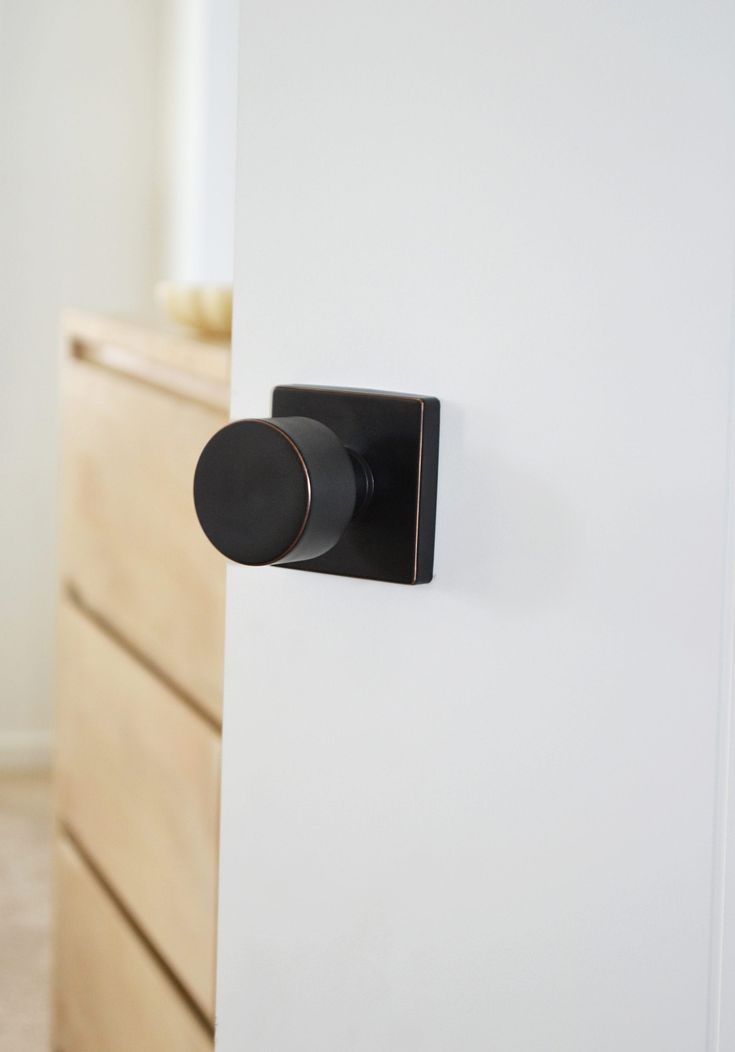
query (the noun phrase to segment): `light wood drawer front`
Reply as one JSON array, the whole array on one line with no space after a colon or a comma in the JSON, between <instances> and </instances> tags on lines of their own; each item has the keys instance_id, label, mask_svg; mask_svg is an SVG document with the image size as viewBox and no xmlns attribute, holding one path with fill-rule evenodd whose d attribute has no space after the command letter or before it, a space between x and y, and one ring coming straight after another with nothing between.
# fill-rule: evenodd
<instances>
[{"instance_id":1,"label":"light wood drawer front","mask_svg":"<svg viewBox=\"0 0 735 1052\"><path fill-rule=\"evenodd\" d=\"M85 602L178 686L217 719L221 717L224 623L224 565L220 555L208 544L196 520L192 495L193 474L199 453L210 436L226 422L223 412L123 375L110 368L69 357L64 368L63 575Z\"/></svg>"},{"instance_id":2,"label":"light wood drawer front","mask_svg":"<svg viewBox=\"0 0 735 1052\"><path fill-rule=\"evenodd\" d=\"M54 1002L54 1046L63 1052L209 1052L214 1047L211 1035L177 991L159 965L68 841L63 837L57 842L56 885L56 984Z\"/></svg>"},{"instance_id":3,"label":"light wood drawer front","mask_svg":"<svg viewBox=\"0 0 735 1052\"><path fill-rule=\"evenodd\" d=\"M214 996L220 737L205 719L178 698L69 602L62 603L59 680L57 800L58 815L78 839L112 888L205 1013L213 1018Z\"/></svg>"}]
</instances>

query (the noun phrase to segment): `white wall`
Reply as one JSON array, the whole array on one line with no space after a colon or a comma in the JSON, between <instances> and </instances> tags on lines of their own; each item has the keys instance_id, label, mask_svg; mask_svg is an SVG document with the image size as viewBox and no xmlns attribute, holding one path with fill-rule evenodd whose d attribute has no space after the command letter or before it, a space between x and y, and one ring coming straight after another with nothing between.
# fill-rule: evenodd
<instances>
[{"instance_id":1,"label":"white wall","mask_svg":"<svg viewBox=\"0 0 735 1052\"><path fill-rule=\"evenodd\" d=\"M156 206L158 73L156 63L160 25L160 4L152 0L66 0L61 4L43 0L0 0L0 444L0 491L3 495L0 537L0 765L41 759L48 747L52 700L55 599L58 321L62 308L71 305L135 313L150 305L152 284L158 273L160 229Z\"/></svg>"},{"instance_id":2,"label":"white wall","mask_svg":"<svg viewBox=\"0 0 735 1052\"><path fill-rule=\"evenodd\" d=\"M163 276L230 282L232 261L237 41L236 0L0 0L0 449L0 491L4 496L0 527L0 766L38 762L48 757L53 693L53 659L56 580L57 372L59 314L67 306L138 315L153 314L152 286Z\"/></svg>"}]
</instances>

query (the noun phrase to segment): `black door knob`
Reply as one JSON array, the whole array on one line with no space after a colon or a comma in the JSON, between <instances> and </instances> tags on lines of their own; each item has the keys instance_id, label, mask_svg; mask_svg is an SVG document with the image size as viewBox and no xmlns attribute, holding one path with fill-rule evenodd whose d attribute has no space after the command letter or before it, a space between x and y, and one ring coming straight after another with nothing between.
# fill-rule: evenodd
<instances>
[{"instance_id":1,"label":"black door knob","mask_svg":"<svg viewBox=\"0 0 735 1052\"><path fill-rule=\"evenodd\" d=\"M346 448L329 426L302 415L267 419L240 420L227 425L212 437L200 455L194 478L194 500L199 521L210 542L230 560L247 565L281 564L310 559L323 555L337 544L351 520L370 502L373 476L363 458Z\"/></svg>"}]
</instances>

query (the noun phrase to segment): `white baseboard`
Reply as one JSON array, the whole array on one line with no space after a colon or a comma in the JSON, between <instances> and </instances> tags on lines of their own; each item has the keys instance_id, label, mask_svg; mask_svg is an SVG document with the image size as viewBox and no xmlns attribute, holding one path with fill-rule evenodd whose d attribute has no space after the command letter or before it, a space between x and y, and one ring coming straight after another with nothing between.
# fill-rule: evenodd
<instances>
[{"instance_id":1,"label":"white baseboard","mask_svg":"<svg viewBox=\"0 0 735 1052\"><path fill-rule=\"evenodd\" d=\"M48 770L51 768L53 752L51 731L9 732L0 731L0 773Z\"/></svg>"}]
</instances>

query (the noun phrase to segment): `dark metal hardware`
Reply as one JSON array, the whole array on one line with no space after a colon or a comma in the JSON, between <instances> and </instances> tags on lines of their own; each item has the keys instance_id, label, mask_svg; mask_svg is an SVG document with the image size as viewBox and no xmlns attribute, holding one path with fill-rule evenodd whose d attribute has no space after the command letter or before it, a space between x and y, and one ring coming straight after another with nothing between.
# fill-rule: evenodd
<instances>
[{"instance_id":1,"label":"dark metal hardware","mask_svg":"<svg viewBox=\"0 0 735 1052\"><path fill-rule=\"evenodd\" d=\"M212 544L230 560L249 565L274 564L298 569L404 583L426 583L432 577L440 402L432 398L347 389L283 386L274 389L272 418L234 421L215 434L202 451L194 477L194 500L199 521Z\"/></svg>"}]
</instances>

